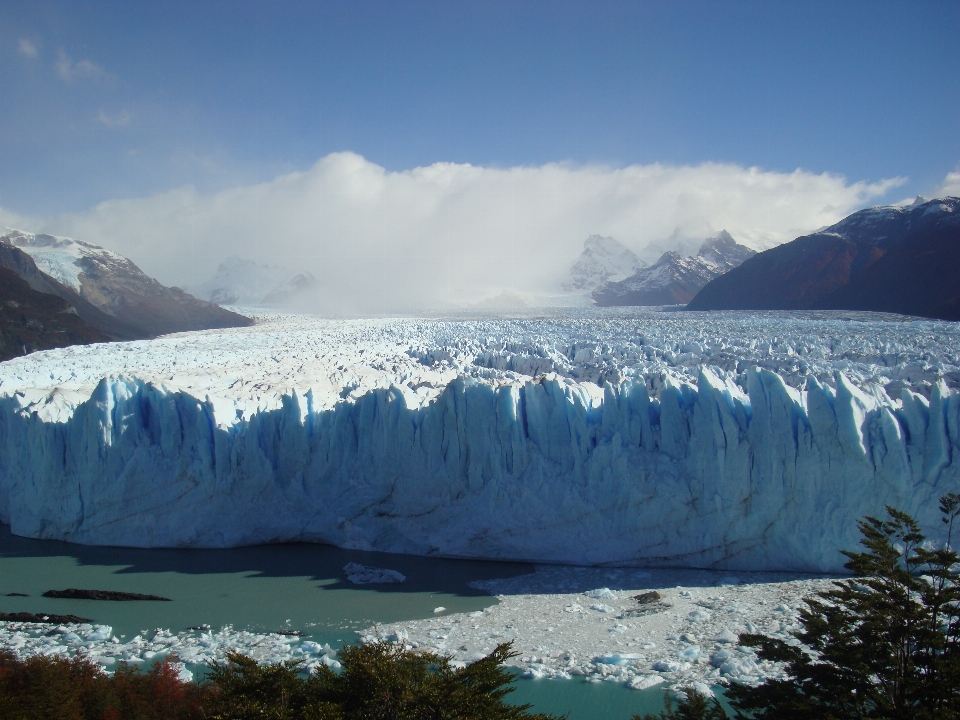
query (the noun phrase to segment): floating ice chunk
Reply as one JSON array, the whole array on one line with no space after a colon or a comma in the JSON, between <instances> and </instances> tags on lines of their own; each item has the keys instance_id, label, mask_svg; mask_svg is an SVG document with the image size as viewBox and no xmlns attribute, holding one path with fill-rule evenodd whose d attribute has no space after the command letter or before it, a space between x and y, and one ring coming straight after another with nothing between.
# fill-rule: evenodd
<instances>
[{"instance_id":1,"label":"floating ice chunk","mask_svg":"<svg viewBox=\"0 0 960 720\"><path fill-rule=\"evenodd\" d=\"M734 633L728 629L722 629L714 638L714 642L725 643L734 643L738 641L738 635Z\"/></svg>"},{"instance_id":2,"label":"floating ice chunk","mask_svg":"<svg viewBox=\"0 0 960 720\"><path fill-rule=\"evenodd\" d=\"M332 669L333 670L337 670L341 668L341 663L327 655L320 656L319 662Z\"/></svg>"},{"instance_id":3,"label":"floating ice chunk","mask_svg":"<svg viewBox=\"0 0 960 720\"><path fill-rule=\"evenodd\" d=\"M755 676L760 674L756 664L752 659L745 657L733 657L728 660L719 666L719 671L722 676L734 678L749 676Z\"/></svg>"},{"instance_id":4,"label":"floating ice chunk","mask_svg":"<svg viewBox=\"0 0 960 720\"><path fill-rule=\"evenodd\" d=\"M112 627L103 625L94 625L92 629L84 634L84 640L91 642L105 642L112 636Z\"/></svg>"},{"instance_id":5,"label":"floating ice chunk","mask_svg":"<svg viewBox=\"0 0 960 720\"><path fill-rule=\"evenodd\" d=\"M640 659L644 656L634 653L620 653L618 654L610 654L599 656L593 659L594 663L609 665L626 665L635 660Z\"/></svg>"},{"instance_id":6,"label":"floating ice chunk","mask_svg":"<svg viewBox=\"0 0 960 720\"><path fill-rule=\"evenodd\" d=\"M182 682L193 682L194 674L187 668L183 662L175 662L170 664L170 666L177 674L178 679Z\"/></svg>"},{"instance_id":7,"label":"floating ice chunk","mask_svg":"<svg viewBox=\"0 0 960 720\"><path fill-rule=\"evenodd\" d=\"M406 577L397 571L389 569L366 566L356 563L348 563L343 569L349 581L355 584L387 584L402 583L406 581Z\"/></svg>"},{"instance_id":8,"label":"floating ice chunk","mask_svg":"<svg viewBox=\"0 0 960 720\"><path fill-rule=\"evenodd\" d=\"M635 677L627 683L627 687L637 690L645 690L666 682L666 680L660 675L653 674L651 675L644 675Z\"/></svg>"},{"instance_id":9,"label":"floating ice chunk","mask_svg":"<svg viewBox=\"0 0 960 720\"><path fill-rule=\"evenodd\" d=\"M590 606L590 609L603 613L611 613L616 611L616 608L606 604L600 603L595 603Z\"/></svg>"},{"instance_id":10,"label":"floating ice chunk","mask_svg":"<svg viewBox=\"0 0 960 720\"><path fill-rule=\"evenodd\" d=\"M564 612L573 613L578 613L583 611L583 607L576 603L572 603L564 608Z\"/></svg>"},{"instance_id":11,"label":"floating ice chunk","mask_svg":"<svg viewBox=\"0 0 960 720\"><path fill-rule=\"evenodd\" d=\"M662 660L656 662L652 665L652 669L658 672L679 672L688 668L690 663L683 663L671 660Z\"/></svg>"},{"instance_id":12,"label":"floating ice chunk","mask_svg":"<svg viewBox=\"0 0 960 720\"><path fill-rule=\"evenodd\" d=\"M700 681L696 681L685 687L687 687L697 692L706 698L710 698L714 696L713 690L706 684Z\"/></svg>"},{"instance_id":13,"label":"floating ice chunk","mask_svg":"<svg viewBox=\"0 0 960 720\"><path fill-rule=\"evenodd\" d=\"M731 576L720 579L717 583L717 586L736 586L742 584L739 578Z\"/></svg>"},{"instance_id":14,"label":"floating ice chunk","mask_svg":"<svg viewBox=\"0 0 960 720\"><path fill-rule=\"evenodd\" d=\"M435 613L441 613L447 610L446 609L446 608L442 606L438 606L432 611Z\"/></svg>"},{"instance_id":15,"label":"floating ice chunk","mask_svg":"<svg viewBox=\"0 0 960 720\"><path fill-rule=\"evenodd\" d=\"M694 610L688 614L688 619L694 622L703 622L707 621L711 619L711 613L704 609L699 608Z\"/></svg>"},{"instance_id":16,"label":"floating ice chunk","mask_svg":"<svg viewBox=\"0 0 960 720\"><path fill-rule=\"evenodd\" d=\"M617 598L617 595L613 591L605 587L592 590L583 594L593 599L600 600L612 600Z\"/></svg>"},{"instance_id":17,"label":"floating ice chunk","mask_svg":"<svg viewBox=\"0 0 960 720\"><path fill-rule=\"evenodd\" d=\"M714 651L710 656L709 661L712 666L718 668L725 664L726 662L735 657L734 651L730 649L722 648Z\"/></svg>"},{"instance_id":18,"label":"floating ice chunk","mask_svg":"<svg viewBox=\"0 0 960 720\"><path fill-rule=\"evenodd\" d=\"M700 646L695 645L687 648L680 652L679 655L680 658L686 661L692 661L699 657L701 650Z\"/></svg>"}]
</instances>

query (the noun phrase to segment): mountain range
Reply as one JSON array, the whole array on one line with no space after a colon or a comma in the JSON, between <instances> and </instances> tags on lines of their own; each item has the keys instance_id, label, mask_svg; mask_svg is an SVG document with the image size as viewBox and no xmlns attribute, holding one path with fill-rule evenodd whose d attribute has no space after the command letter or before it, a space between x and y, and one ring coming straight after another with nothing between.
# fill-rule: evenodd
<instances>
[{"instance_id":1,"label":"mountain range","mask_svg":"<svg viewBox=\"0 0 960 720\"><path fill-rule=\"evenodd\" d=\"M911 205L868 208L851 215L832 226L758 254L705 286L688 305L689 310L747 309L780 310L836 309L881 311L960 321L960 199L953 197L927 201L920 197Z\"/></svg>"},{"instance_id":2,"label":"mountain range","mask_svg":"<svg viewBox=\"0 0 960 720\"><path fill-rule=\"evenodd\" d=\"M0 268L7 270L0 285L0 300L10 311L17 310L21 315L9 318L2 330L3 359L30 351L87 342L144 339L174 332L253 325L252 320L191 296L178 288L167 287L145 274L128 258L92 244L61 237L10 230L0 238ZM29 289L29 293L11 277L11 273ZM52 295L54 300L37 295Z\"/></svg>"},{"instance_id":3,"label":"mountain range","mask_svg":"<svg viewBox=\"0 0 960 720\"><path fill-rule=\"evenodd\" d=\"M675 251L667 251L651 266L638 268L633 274L622 280L605 282L593 291L592 297L598 306L644 306L686 304L710 281L738 266L756 252L736 242L727 231L723 230L715 236L704 241L696 255L684 257Z\"/></svg>"}]
</instances>

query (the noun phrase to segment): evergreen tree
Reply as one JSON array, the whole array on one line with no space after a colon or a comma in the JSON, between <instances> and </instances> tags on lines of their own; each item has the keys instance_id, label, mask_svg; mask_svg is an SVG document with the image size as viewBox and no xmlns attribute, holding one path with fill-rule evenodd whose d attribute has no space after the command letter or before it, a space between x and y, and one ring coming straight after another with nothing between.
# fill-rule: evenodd
<instances>
[{"instance_id":1,"label":"evergreen tree","mask_svg":"<svg viewBox=\"0 0 960 720\"><path fill-rule=\"evenodd\" d=\"M551 720L551 716L527 713L529 706L508 705L503 699L513 690L509 686L516 678L504 669L503 663L513 655L510 643L500 645L487 657L461 668L453 666L450 658L426 652L414 651L385 642L346 647L341 652L342 673L337 674L322 665L310 678L313 701L327 702L341 709L343 720Z\"/></svg>"},{"instance_id":2,"label":"evergreen tree","mask_svg":"<svg viewBox=\"0 0 960 720\"><path fill-rule=\"evenodd\" d=\"M770 680L756 687L732 686L727 695L743 717L784 720L831 720L869 718L916 720L960 718L960 588L954 578L959 557L950 546L954 522L960 511L960 496L950 494L942 497L940 505L949 540L944 548L929 547L912 517L888 506L886 520L868 517L859 523L864 552L844 552L855 579L837 581L834 588L805 601L799 619L802 629L793 633L798 643L756 635L740 635L741 644L757 648L760 659L786 663L787 680Z\"/></svg>"},{"instance_id":3,"label":"evergreen tree","mask_svg":"<svg viewBox=\"0 0 960 720\"><path fill-rule=\"evenodd\" d=\"M664 702L665 710L657 716L646 714L642 717L635 714L631 720L727 720L728 716L715 698L709 698L693 688L684 688L682 695L678 697L676 709L672 709L669 694L664 692Z\"/></svg>"}]
</instances>

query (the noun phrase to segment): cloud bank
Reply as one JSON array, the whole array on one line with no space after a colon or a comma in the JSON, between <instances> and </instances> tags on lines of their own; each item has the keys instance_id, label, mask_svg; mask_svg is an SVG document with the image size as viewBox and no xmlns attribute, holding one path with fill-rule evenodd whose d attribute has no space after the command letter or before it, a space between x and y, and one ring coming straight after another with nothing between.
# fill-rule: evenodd
<instances>
[{"instance_id":1,"label":"cloud bank","mask_svg":"<svg viewBox=\"0 0 960 720\"><path fill-rule=\"evenodd\" d=\"M933 196L936 198L948 196L956 197L960 196L960 171L956 171L948 173L942 184L938 187Z\"/></svg>"},{"instance_id":2,"label":"cloud bank","mask_svg":"<svg viewBox=\"0 0 960 720\"><path fill-rule=\"evenodd\" d=\"M695 166L636 165L620 168L550 164L538 167L489 168L445 162L393 173L353 153L344 152L325 156L307 171L288 174L265 183L203 195L188 186L146 198L107 201L81 213L64 216L45 224L44 230L99 244L128 256L165 284L195 285L211 277L220 261L231 255L308 270L321 281L317 311L352 314L401 311L470 304L511 291L548 293L556 290L589 234L611 235L638 252L649 243L667 238L703 238L724 228L739 240L763 249L837 221L900 183L901 179L850 183L842 176L805 172L780 173L713 162Z\"/></svg>"}]
</instances>

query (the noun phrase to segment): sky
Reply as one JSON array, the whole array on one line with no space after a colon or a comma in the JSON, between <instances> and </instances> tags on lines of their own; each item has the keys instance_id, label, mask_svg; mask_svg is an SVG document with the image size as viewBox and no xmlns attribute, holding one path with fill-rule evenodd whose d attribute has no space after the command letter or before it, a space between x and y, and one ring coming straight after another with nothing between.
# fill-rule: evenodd
<instances>
[{"instance_id":1,"label":"sky","mask_svg":"<svg viewBox=\"0 0 960 720\"><path fill-rule=\"evenodd\" d=\"M723 228L761 249L828 224L864 206L960 192L960 2L944 2L399 2L4 2L0 7L0 224L67 234L123 252L164 283L201 283L228 254L310 270L336 292L375 296L383 307L547 285L573 261L588 233L613 235L636 251L670 237L704 237Z\"/></svg>"}]
</instances>

